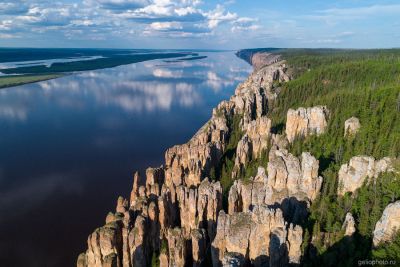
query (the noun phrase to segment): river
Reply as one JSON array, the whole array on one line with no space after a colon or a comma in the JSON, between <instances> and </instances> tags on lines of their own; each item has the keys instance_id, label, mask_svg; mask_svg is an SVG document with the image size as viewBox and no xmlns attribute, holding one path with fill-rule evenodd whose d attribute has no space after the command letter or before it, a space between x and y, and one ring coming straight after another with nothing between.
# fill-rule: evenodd
<instances>
[{"instance_id":1,"label":"river","mask_svg":"<svg viewBox=\"0 0 400 267\"><path fill-rule=\"evenodd\" d=\"M135 170L144 171L146 167L163 165L165 150L173 145L186 142L211 116L212 109L222 100L230 97L238 83L244 80L252 69L249 65L235 56L233 52L202 52L207 58L193 61L169 62L154 60L107 69L77 73L57 79L0 90L0 228L0 265L5 266L74 266L78 254L86 249L86 237L97 227L103 225L108 211L114 210L118 195L128 197L132 184L132 175Z\"/></svg>"}]
</instances>

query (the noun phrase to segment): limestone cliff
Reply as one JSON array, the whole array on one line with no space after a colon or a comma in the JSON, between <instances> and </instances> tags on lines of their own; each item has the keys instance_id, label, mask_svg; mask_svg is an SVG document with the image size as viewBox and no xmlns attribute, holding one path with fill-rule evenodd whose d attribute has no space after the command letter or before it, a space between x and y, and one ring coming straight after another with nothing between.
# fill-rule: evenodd
<instances>
[{"instance_id":1,"label":"limestone cliff","mask_svg":"<svg viewBox=\"0 0 400 267\"><path fill-rule=\"evenodd\" d=\"M373 242L374 246L378 246L382 243L390 241L393 237L400 229L400 201L396 202L388 205L385 209L380 220L376 224L373 234Z\"/></svg>"},{"instance_id":2,"label":"limestone cliff","mask_svg":"<svg viewBox=\"0 0 400 267\"><path fill-rule=\"evenodd\" d=\"M165 165L155 168L148 168L143 178L138 172L134 174L130 199L118 198L115 212L109 213L106 218L105 225L95 230L87 239L87 250L78 257L77 266L82 267L112 266L125 267L149 266L157 260L160 266L170 267L182 266L287 266L300 264L302 257L303 230L301 225L307 217L311 203L316 203L324 180L319 174L320 166L318 159L306 150L296 155L291 153L290 147L296 137L324 134L328 126L330 112L326 106L291 109L287 111L286 131L280 134L272 133L272 121L267 115L272 103L279 98L280 84L291 80L285 63L278 55L254 53L249 57L255 69L248 79L237 86L234 95L214 108L210 119L187 143L174 146L165 152ZM369 157L355 157L341 168L338 175L340 185L338 193L353 192L362 185L368 177L374 177L390 168L390 160L385 158L379 161ZM231 176L232 186L224 188L218 179L211 180L212 172L219 167L230 145L235 129L242 134L235 140ZM378 223L374 242L389 233L385 225L393 225L391 211ZM263 156L267 156L267 163L258 167L258 172L251 177L240 176L249 164ZM348 213L343 224L344 235L351 236L356 230L354 217ZM359 127L354 119L345 123L346 134L355 134ZM232 128L235 120L239 121L238 129Z\"/></svg>"},{"instance_id":3,"label":"limestone cliff","mask_svg":"<svg viewBox=\"0 0 400 267\"><path fill-rule=\"evenodd\" d=\"M301 107L296 110L289 109L287 113L286 130L286 134L289 142L293 142L296 137L305 137L314 134L319 135L325 132L327 126L327 122L329 114L329 111L326 106L314 106L316 107L305 108Z\"/></svg>"},{"instance_id":4,"label":"limestone cliff","mask_svg":"<svg viewBox=\"0 0 400 267\"><path fill-rule=\"evenodd\" d=\"M380 173L392 170L391 158L384 158L380 160L376 160L372 157L364 156L356 156L351 158L348 164L343 164L339 171L338 177L339 181L338 192L339 195L343 195L347 192L354 192L363 185L364 182L369 182L372 178L377 178Z\"/></svg>"},{"instance_id":5,"label":"limestone cliff","mask_svg":"<svg viewBox=\"0 0 400 267\"><path fill-rule=\"evenodd\" d=\"M221 211L218 219L217 234L212 244L212 254L213 266L219 266L221 262L227 261L225 258L227 253L230 258L233 252L237 257L242 258L242 262L249 262L254 266L285 266L291 263L300 263L300 259L301 255L300 248L302 241L302 228L298 226L289 225L285 222L281 209L271 209L264 205L256 205L250 211L234 213L229 215Z\"/></svg>"},{"instance_id":6,"label":"limestone cliff","mask_svg":"<svg viewBox=\"0 0 400 267\"><path fill-rule=\"evenodd\" d=\"M225 151L231 132L230 122L234 116L241 116L240 128L246 133L238 145L236 163L238 168L244 167L249 160L259 157L262 151L266 150L272 140L277 140L271 136L271 120L265 116L268 109L268 103L275 100L279 93L273 85L275 81L284 82L289 80L284 61L278 61L279 57L265 55L257 58L257 68L246 81L239 85L234 94L229 100L221 102L213 111L211 119L185 144L173 146L165 152L165 166L147 169L145 177L141 177L139 173L135 173L131 195L129 201L122 198L118 199L116 213L110 213L106 219L106 225L97 229L88 239L88 250L78 257L78 266L148 266L156 254L162 266L204 266L206 261L210 262L211 244L216 238L224 238L222 231L218 231L218 221L222 221L221 217L223 188L218 181L212 182L207 178L212 168L216 167ZM276 239L282 240L282 245L292 249L285 259L280 259L279 244L251 244L251 260L270 255L270 249L274 256L270 261L298 261L300 257L298 247L301 242L301 227L290 225L285 222L279 209L273 212L278 214L277 226L269 230L262 224L257 216L266 216L271 210L264 206L260 206L255 210L249 206L244 216L254 217L247 229L254 231L253 224L259 225L260 229L264 229L267 240L273 232ZM298 190L308 196L309 185L301 185L302 180L310 182L311 187L319 187L312 182L316 173L309 173L307 166L314 163L305 163L303 170L300 166L298 159L298 177L290 177L288 194L293 194L294 187L303 187ZM212 260L218 265L230 260L221 258ZM234 200L229 206L236 205ZM233 249L226 252L238 252ZM265 192L267 187L262 187Z\"/></svg>"}]
</instances>

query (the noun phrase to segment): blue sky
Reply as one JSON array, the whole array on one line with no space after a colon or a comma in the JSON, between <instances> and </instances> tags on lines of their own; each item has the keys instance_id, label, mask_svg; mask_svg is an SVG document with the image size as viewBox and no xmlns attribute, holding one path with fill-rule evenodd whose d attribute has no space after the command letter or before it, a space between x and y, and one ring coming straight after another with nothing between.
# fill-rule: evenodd
<instances>
[{"instance_id":1,"label":"blue sky","mask_svg":"<svg viewBox=\"0 0 400 267\"><path fill-rule=\"evenodd\" d=\"M88 47L129 48L191 48L234 49L250 47L312 47L369 48L400 47L400 1L386 0L375 1L367 0L338 0L334 1L312 0L303 1L293 0L280 1L276 0L228 0L222 1L186 0L22 0L0 0L0 47Z\"/></svg>"}]
</instances>

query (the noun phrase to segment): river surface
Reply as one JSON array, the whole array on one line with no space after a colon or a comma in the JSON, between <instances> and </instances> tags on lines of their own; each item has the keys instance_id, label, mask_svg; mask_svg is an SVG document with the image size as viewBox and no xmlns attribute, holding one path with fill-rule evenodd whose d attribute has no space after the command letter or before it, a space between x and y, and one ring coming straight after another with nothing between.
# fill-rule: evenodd
<instances>
[{"instance_id":1,"label":"river surface","mask_svg":"<svg viewBox=\"0 0 400 267\"><path fill-rule=\"evenodd\" d=\"M212 108L232 95L237 84L245 79L251 70L249 65L235 56L233 52L210 52L199 54L209 56L205 59L179 62L150 61L101 70L83 72L48 81L4 89L0 90L0 266L74 266L79 253L85 251L87 237L95 228L103 225L107 212L114 209L118 195L128 197L132 184L132 175L135 170L144 171L146 167L163 165L165 150L173 145L186 142L211 116Z\"/></svg>"}]
</instances>

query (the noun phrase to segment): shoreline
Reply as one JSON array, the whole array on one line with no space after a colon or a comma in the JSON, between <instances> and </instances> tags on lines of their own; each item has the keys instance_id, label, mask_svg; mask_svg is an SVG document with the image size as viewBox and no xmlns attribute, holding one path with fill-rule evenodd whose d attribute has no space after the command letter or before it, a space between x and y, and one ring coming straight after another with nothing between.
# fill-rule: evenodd
<instances>
[{"instance_id":1,"label":"shoreline","mask_svg":"<svg viewBox=\"0 0 400 267\"><path fill-rule=\"evenodd\" d=\"M8 88L47 80L59 78L68 75L79 72L99 70L143 62L151 60L175 59L178 63L187 60L199 60L207 57L204 56L199 56L198 53L190 52L177 52L175 53L151 53L147 54L119 55L112 55L109 57L103 57L90 60L72 61L53 63L49 68L45 65L23 66L12 68L0 69L0 73L7 74L4 76L0 76L0 89Z\"/></svg>"},{"instance_id":2,"label":"shoreline","mask_svg":"<svg viewBox=\"0 0 400 267\"><path fill-rule=\"evenodd\" d=\"M253 71L245 81L239 84L230 99L222 101L213 110L212 117L187 143L170 147L165 153L165 165L147 169L145 176L135 172L130 200L119 196L115 214L111 211L107 216L104 226L96 229L88 238L88 250L78 256L77 267L94 266L99 263L118 266L147 265L155 260L160 262L161 266L183 266L188 248L184 244L190 240L193 245L201 242L209 247L217 241L217 219L224 211L228 213L227 194L233 184L233 180L227 183L222 176L219 180L215 180L215 168L229 158L231 147L239 147L243 135L237 136L238 127L246 132L253 127L265 127L268 120L265 115L268 101L277 97L271 89L276 78L283 82L291 79L285 73L285 61L274 60L266 61L266 65ZM198 247L192 253L200 253L202 262L215 263L222 256ZM264 142L258 148L260 152L269 145ZM232 176L242 167L235 164ZM262 93L258 86L266 89ZM264 59L270 59L267 55ZM97 242L103 240L102 244ZM196 237L192 236L196 232Z\"/></svg>"},{"instance_id":3,"label":"shoreline","mask_svg":"<svg viewBox=\"0 0 400 267\"><path fill-rule=\"evenodd\" d=\"M71 74L65 73L61 74L48 74L28 75L30 74L24 75L12 75L8 76L0 77L0 90L3 89L15 87L27 84L33 83L50 80L59 78L64 77Z\"/></svg>"}]
</instances>

